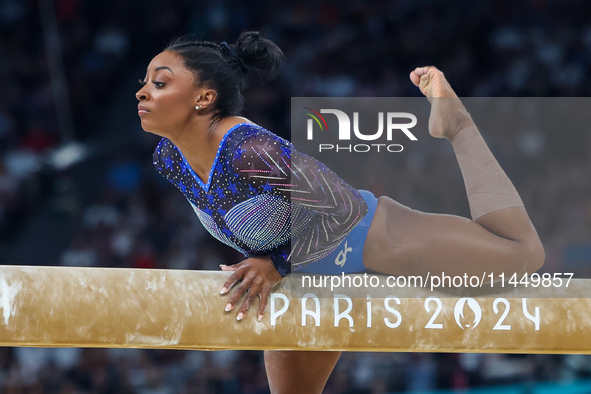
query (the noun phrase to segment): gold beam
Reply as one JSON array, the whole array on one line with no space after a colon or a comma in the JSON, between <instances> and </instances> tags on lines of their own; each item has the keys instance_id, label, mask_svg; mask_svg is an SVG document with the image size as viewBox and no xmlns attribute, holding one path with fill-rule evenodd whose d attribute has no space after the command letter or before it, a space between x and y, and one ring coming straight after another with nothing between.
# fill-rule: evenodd
<instances>
[{"instance_id":1,"label":"gold beam","mask_svg":"<svg viewBox=\"0 0 591 394\"><path fill-rule=\"evenodd\" d=\"M377 296L367 288L357 288L354 294L345 295L318 288L301 289L303 275L294 275L283 280L273 293L263 320L258 323L254 307L244 320L236 321L236 312L223 312L228 297L219 295L219 290L230 273L225 272L168 270L13 266L1 266L0 271L0 346L165 348L174 349L287 349L310 350L548 353L591 353L591 280L571 280L567 288L537 287L478 297L451 296L422 289L386 288Z\"/></svg>"}]
</instances>

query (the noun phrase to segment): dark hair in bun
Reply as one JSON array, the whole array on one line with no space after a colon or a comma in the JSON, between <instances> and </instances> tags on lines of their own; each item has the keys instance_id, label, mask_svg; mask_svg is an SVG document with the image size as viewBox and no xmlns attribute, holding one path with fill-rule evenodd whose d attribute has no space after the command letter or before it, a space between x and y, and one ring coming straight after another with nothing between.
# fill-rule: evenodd
<instances>
[{"instance_id":1,"label":"dark hair in bun","mask_svg":"<svg viewBox=\"0 0 591 394\"><path fill-rule=\"evenodd\" d=\"M175 39L164 50L175 51L183 60L185 67L194 72L197 81L214 89L217 93L215 118L240 115L245 104L241 93L247 86L249 74L254 71L265 79L270 79L276 76L284 56L279 47L269 39L262 36L261 32L251 31L242 33L234 45L224 42L217 44L212 42L195 40L194 38L185 36Z\"/></svg>"}]
</instances>

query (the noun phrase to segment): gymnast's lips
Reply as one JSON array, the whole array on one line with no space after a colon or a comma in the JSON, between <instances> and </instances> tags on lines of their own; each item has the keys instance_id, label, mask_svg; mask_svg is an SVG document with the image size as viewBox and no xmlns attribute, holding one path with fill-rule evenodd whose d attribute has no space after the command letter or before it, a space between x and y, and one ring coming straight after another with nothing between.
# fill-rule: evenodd
<instances>
[{"instance_id":1,"label":"gymnast's lips","mask_svg":"<svg viewBox=\"0 0 591 394\"><path fill-rule=\"evenodd\" d=\"M138 115L140 115L145 114L150 112L146 107L140 104L139 106L138 104Z\"/></svg>"}]
</instances>

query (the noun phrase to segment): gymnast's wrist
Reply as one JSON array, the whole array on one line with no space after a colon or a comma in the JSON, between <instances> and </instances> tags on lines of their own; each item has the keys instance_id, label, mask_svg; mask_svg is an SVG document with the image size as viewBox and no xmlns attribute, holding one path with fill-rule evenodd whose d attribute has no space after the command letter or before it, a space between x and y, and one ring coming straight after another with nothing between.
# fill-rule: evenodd
<instances>
[{"instance_id":1,"label":"gymnast's wrist","mask_svg":"<svg viewBox=\"0 0 591 394\"><path fill-rule=\"evenodd\" d=\"M279 274L283 277L287 276L291 271L291 265L278 251L271 253L267 256L272 260L273 265Z\"/></svg>"}]
</instances>

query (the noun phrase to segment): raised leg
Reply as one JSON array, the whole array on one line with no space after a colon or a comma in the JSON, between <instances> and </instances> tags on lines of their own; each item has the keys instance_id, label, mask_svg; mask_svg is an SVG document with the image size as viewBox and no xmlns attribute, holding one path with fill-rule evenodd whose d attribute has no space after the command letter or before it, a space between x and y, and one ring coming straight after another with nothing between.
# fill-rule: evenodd
<instances>
[{"instance_id":1,"label":"raised leg","mask_svg":"<svg viewBox=\"0 0 591 394\"><path fill-rule=\"evenodd\" d=\"M322 393L324 387L340 356L341 352L331 351L324 352L318 351L265 351L264 356L266 368L271 394L299 394L303 393L310 394Z\"/></svg>"},{"instance_id":2,"label":"raised leg","mask_svg":"<svg viewBox=\"0 0 591 394\"><path fill-rule=\"evenodd\" d=\"M411 73L411 79L427 97L432 105L429 127L430 135L439 138L445 138L452 143L465 183L473 220L451 215L429 214L410 209L386 197L381 197L364 248L364 263L367 268L382 273L398 275L425 275L429 272L433 275L443 272L452 275L469 275L496 274L531 273L540 268L545 257L542 245L517 192L486 145L470 116L439 70L431 66L417 69Z\"/></svg>"}]
</instances>

